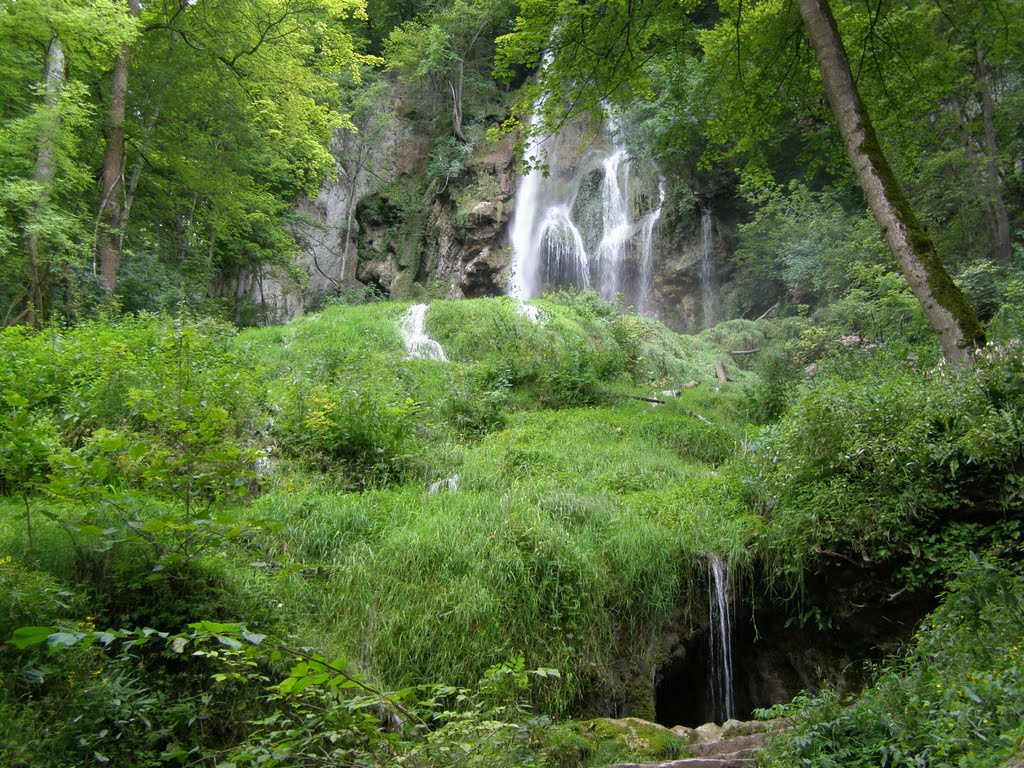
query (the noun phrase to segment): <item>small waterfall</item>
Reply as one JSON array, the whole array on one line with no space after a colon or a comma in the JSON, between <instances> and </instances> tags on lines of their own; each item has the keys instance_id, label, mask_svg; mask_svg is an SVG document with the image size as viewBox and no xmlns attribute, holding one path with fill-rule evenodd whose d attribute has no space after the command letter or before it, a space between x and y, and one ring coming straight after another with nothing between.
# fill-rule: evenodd
<instances>
[{"instance_id":1,"label":"small waterfall","mask_svg":"<svg viewBox=\"0 0 1024 768\"><path fill-rule=\"evenodd\" d=\"M653 289L653 247L654 235L660 219L666 196L665 178L660 178L658 186L659 198L658 207L644 217L641 227L640 256L640 292L638 304L638 313L645 315L653 316L655 312Z\"/></svg>"},{"instance_id":2,"label":"small waterfall","mask_svg":"<svg viewBox=\"0 0 1024 768\"><path fill-rule=\"evenodd\" d=\"M702 324L705 328L713 326L714 321L714 271L713 259L714 255L713 240L713 218L710 208L701 206L701 250L699 279L702 304Z\"/></svg>"},{"instance_id":3,"label":"small waterfall","mask_svg":"<svg viewBox=\"0 0 1024 768\"><path fill-rule=\"evenodd\" d=\"M528 304L524 301L520 299L518 305L518 314L524 317L532 323L535 324L540 324L542 320L542 315L540 309L534 305Z\"/></svg>"},{"instance_id":4,"label":"small waterfall","mask_svg":"<svg viewBox=\"0 0 1024 768\"><path fill-rule=\"evenodd\" d=\"M729 594L729 574L727 564L718 556L709 556L709 615L710 619L709 648L709 684L711 709L715 720L721 722L732 718L734 713L733 698L732 637Z\"/></svg>"},{"instance_id":5,"label":"small waterfall","mask_svg":"<svg viewBox=\"0 0 1024 768\"><path fill-rule=\"evenodd\" d=\"M412 306L403 317L400 326L400 330L407 352L406 359L429 359L447 361L448 359L443 349L439 343L427 336L425 329L425 319L428 305L423 303Z\"/></svg>"}]
</instances>

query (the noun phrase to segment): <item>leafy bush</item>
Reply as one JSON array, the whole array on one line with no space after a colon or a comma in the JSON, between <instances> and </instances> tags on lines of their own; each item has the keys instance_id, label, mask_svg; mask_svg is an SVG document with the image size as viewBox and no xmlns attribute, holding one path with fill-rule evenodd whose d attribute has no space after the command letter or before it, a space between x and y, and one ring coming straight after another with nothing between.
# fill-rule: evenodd
<instances>
[{"instance_id":1,"label":"leafy bush","mask_svg":"<svg viewBox=\"0 0 1024 768\"><path fill-rule=\"evenodd\" d=\"M402 478L406 469L405 462L417 449L414 428L419 407L412 398L366 386L349 387L316 387L303 393L284 406L275 432L291 452L310 458L318 469L325 471L339 470L356 485L371 486Z\"/></svg>"}]
</instances>

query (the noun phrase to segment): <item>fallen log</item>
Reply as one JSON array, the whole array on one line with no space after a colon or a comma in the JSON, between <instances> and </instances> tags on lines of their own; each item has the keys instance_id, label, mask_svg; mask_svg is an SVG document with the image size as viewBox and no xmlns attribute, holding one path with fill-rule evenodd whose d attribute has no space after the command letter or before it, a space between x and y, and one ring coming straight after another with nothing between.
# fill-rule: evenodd
<instances>
[{"instance_id":1,"label":"fallen log","mask_svg":"<svg viewBox=\"0 0 1024 768\"><path fill-rule=\"evenodd\" d=\"M726 373L724 362L721 360L717 360L715 366L715 370L718 380L724 382L731 382L735 380Z\"/></svg>"},{"instance_id":2,"label":"fallen log","mask_svg":"<svg viewBox=\"0 0 1024 768\"><path fill-rule=\"evenodd\" d=\"M664 404L666 401L658 399L658 398L624 394L621 394L620 397L656 404Z\"/></svg>"}]
</instances>

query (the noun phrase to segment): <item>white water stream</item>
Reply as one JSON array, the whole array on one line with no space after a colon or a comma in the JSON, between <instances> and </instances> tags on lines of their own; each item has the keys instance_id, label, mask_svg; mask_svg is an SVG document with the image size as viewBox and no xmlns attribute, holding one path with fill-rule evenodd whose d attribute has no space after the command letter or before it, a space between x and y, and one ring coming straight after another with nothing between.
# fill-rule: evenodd
<instances>
[{"instance_id":1,"label":"white water stream","mask_svg":"<svg viewBox=\"0 0 1024 768\"><path fill-rule=\"evenodd\" d=\"M426 334L425 327L425 319L428 305L424 303L412 306L403 317L400 326L400 330L407 352L406 359L429 359L447 361L448 359L441 345Z\"/></svg>"},{"instance_id":2,"label":"white water stream","mask_svg":"<svg viewBox=\"0 0 1024 768\"><path fill-rule=\"evenodd\" d=\"M628 157L616 125L610 121L608 127L613 133L613 148L603 162L604 174L601 183L602 221L602 234L597 253L597 264L599 275L599 289L603 298L613 300L621 289L623 264L633 231L625 189L626 182L620 179L620 172L627 180L630 168Z\"/></svg>"},{"instance_id":3,"label":"white water stream","mask_svg":"<svg viewBox=\"0 0 1024 768\"><path fill-rule=\"evenodd\" d=\"M653 247L654 239L660 219L666 196L666 186L664 178L660 178L658 186L659 198L658 207L646 215L641 223L640 258L640 290L637 310L640 314L653 316L655 312L655 307L653 285Z\"/></svg>"},{"instance_id":4,"label":"white water stream","mask_svg":"<svg viewBox=\"0 0 1024 768\"><path fill-rule=\"evenodd\" d=\"M717 722L724 722L734 716L733 695L732 632L729 591L729 574L727 564L717 556L710 556L709 561L709 616L710 620L709 645L709 682L710 700L713 717Z\"/></svg>"}]
</instances>

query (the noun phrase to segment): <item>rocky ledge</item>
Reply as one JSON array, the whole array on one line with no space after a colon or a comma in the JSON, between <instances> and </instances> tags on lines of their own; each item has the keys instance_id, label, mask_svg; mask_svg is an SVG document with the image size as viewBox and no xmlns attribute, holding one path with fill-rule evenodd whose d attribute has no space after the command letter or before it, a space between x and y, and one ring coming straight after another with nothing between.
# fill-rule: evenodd
<instances>
[{"instance_id":1,"label":"rocky ledge","mask_svg":"<svg viewBox=\"0 0 1024 768\"><path fill-rule=\"evenodd\" d=\"M606 737L611 732L618 731L618 737L628 749L637 754L664 754L665 746L675 739L677 755L672 760L652 762L619 762L607 768L751 768L756 764L756 754L765 747L771 734L785 728L787 723L781 720L767 721L747 721L729 720L721 725L710 723L694 728L679 726L669 729L662 726L635 718L626 718L618 720L604 719L591 722L592 727Z\"/></svg>"}]
</instances>

